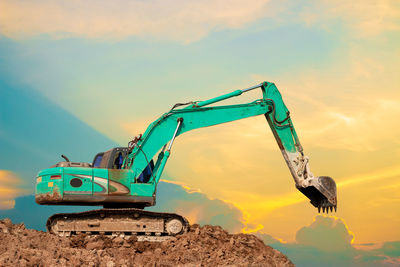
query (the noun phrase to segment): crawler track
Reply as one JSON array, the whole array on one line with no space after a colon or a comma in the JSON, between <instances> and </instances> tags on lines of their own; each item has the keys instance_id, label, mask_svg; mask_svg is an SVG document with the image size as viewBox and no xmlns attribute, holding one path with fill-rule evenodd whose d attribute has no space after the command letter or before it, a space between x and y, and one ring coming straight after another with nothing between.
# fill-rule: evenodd
<instances>
[{"instance_id":1,"label":"crawler track","mask_svg":"<svg viewBox=\"0 0 400 267\"><path fill-rule=\"evenodd\" d=\"M163 241L173 236L185 233L189 230L189 224L187 219L177 214L145 211L141 209L129 208L124 209L102 209L76 213L66 213L54 214L47 220L46 227L48 232L61 236L69 236L84 233L92 235L136 235L139 241Z\"/></svg>"}]
</instances>

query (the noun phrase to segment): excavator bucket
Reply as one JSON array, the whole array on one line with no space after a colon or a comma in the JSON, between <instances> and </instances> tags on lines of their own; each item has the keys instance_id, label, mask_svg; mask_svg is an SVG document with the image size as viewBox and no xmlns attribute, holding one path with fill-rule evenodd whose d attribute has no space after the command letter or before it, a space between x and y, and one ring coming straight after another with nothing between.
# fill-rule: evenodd
<instances>
[{"instance_id":1,"label":"excavator bucket","mask_svg":"<svg viewBox=\"0 0 400 267\"><path fill-rule=\"evenodd\" d=\"M328 213L330 209L330 211L337 210L337 195L336 184L334 180L330 177L326 176L322 176L318 177L313 177L311 181L309 186L305 187L297 187L298 190L302 192L305 196L309 198L312 205L318 208L318 212L322 209L322 211Z\"/></svg>"}]
</instances>

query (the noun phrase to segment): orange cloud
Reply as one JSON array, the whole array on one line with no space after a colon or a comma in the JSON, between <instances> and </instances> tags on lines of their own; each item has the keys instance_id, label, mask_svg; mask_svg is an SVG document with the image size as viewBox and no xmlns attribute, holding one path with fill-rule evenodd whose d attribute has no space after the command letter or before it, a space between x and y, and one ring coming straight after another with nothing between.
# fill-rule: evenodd
<instances>
[{"instance_id":1,"label":"orange cloud","mask_svg":"<svg viewBox=\"0 0 400 267\"><path fill-rule=\"evenodd\" d=\"M400 30L399 20L400 14L400 6L397 0L382 0L378 1L370 0L359 0L350 2L345 0L334 1L324 0L319 0L308 6L302 11L300 16L307 25L317 25L328 30L335 27L335 22L342 21L351 29L353 34L359 37L372 37L386 31L391 31Z\"/></svg>"},{"instance_id":2,"label":"orange cloud","mask_svg":"<svg viewBox=\"0 0 400 267\"><path fill-rule=\"evenodd\" d=\"M400 97L399 90L400 82L398 75L400 53L398 42L392 40L392 42L386 41L381 47L389 52L385 53L372 49L373 44L365 43L358 43L350 44L346 50L346 58L343 58L343 62L333 62L323 69L305 69L293 74L284 73L273 78L277 83L290 110L300 139L306 151L312 148L326 148L334 150L369 151L376 151L389 144L399 144L400 127L393 123L393 118L400 116ZM254 80L263 80L271 77L267 74L255 74L248 78Z\"/></svg>"},{"instance_id":3,"label":"orange cloud","mask_svg":"<svg viewBox=\"0 0 400 267\"><path fill-rule=\"evenodd\" d=\"M21 179L16 175L13 172L5 170L0 170L0 209L9 209L14 207L15 203L14 198L26 192L18 187L21 185Z\"/></svg>"},{"instance_id":4,"label":"orange cloud","mask_svg":"<svg viewBox=\"0 0 400 267\"><path fill-rule=\"evenodd\" d=\"M231 28L239 28L265 15L267 0L252 0L246 3L237 0L189 1L125 1L121 0L113 1L56 1L42 0L33 2L25 1L15 1L3 0L0 5L2 12L0 19L0 28L2 33L13 38L21 38L29 36L44 34L50 34L56 37L75 35L94 38L119 39L132 35L181 41L188 42L200 39L216 29Z\"/></svg>"},{"instance_id":5,"label":"orange cloud","mask_svg":"<svg viewBox=\"0 0 400 267\"><path fill-rule=\"evenodd\" d=\"M138 36L190 42L201 39L209 33L218 29L240 28L261 18L268 17L274 17L276 22L289 21L301 21L307 25L317 26L329 30L334 27L338 21L343 22L350 28L355 35L362 37L373 36L385 31L400 30L398 19L400 15L400 9L397 0L369 1L359 0L351 3L345 0L335 1L314 1L300 8L295 5L281 1L277 4L270 0L253 0L245 2L237 0L191 1L128 1L118 0L110 2L106 1L58 1L42 0L33 2L2 0L0 6L2 13L0 20L0 28L2 33L11 38L23 38L43 34L50 34L56 38L74 35L105 39L118 39L133 35ZM296 12L291 11L296 7Z\"/></svg>"},{"instance_id":6,"label":"orange cloud","mask_svg":"<svg viewBox=\"0 0 400 267\"><path fill-rule=\"evenodd\" d=\"M358 175L346 178L338 184L338 187L355 186L363 183L367 183L372 181L377 180L381 181L380 185L382 185L382 181L386 179L391 179L395 178L395 184L385 185L384 188L391 188L400 186L398 178L400 177L400 166L391 166L393 167L377 170L372 173L365 173Z\"/></svg>"}]
</instances>

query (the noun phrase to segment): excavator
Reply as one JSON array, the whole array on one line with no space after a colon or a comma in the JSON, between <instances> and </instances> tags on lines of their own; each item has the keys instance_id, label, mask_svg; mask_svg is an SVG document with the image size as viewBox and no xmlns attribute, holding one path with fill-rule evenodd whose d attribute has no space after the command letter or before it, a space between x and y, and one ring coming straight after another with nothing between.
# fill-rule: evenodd
<instances>
[{"instance_id":1,"label":"excavator","mask_svg":"<svg viewBox=\"0 0 400 267\"><path fill-rule=\"evenodd\" d=\"M117 147L97 154L92 163L78 162L71 162L66 156L62 155L65 160L39 172L36 178L35 201L42 205L63 205L104 206L99 209L84 212L55 214L49 217L46 224L47 231L60 236L69 236L81 233L111 235L136 235L139 241L161 241L189 231L188 220L179 214L147 211L143 208L156 205L156 189L170 154L175 138L188 131L234 121L254 116L264 115L270 127L285 161L294 180L296 188L307 197L312 205L320 211L327 212L337 208L336 182L328 176L314 176L310 170L309 159L304 153L287 108L275 84L271 82L263 82L259 84L203 101L196 101L175 104L171 109L149 125L143 135L139 135L129 142L127 147ZM229 105L212 105L256 89L261 89L262 98L249 103Z\"/></svg>"}]
</instances>

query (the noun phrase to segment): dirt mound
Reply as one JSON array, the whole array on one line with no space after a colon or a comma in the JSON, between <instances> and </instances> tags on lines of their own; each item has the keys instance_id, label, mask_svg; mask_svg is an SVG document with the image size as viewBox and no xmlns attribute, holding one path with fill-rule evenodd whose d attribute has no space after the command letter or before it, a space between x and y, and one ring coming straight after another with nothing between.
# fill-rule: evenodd
<instances>
[{"instance_id":1,"label":"dirt mound","mask_svg":"<svg viewBox=\"0 0 400 267\"><path fill-rule=\"evenodd\" d=\"M8 219L0 220L0 266L105 266L109 267L116 266L294 266L282 253L266 245L259 239L253 235L241 234L230 234L218 226L204 226L192 225L189 233L180 236L163 242L137 242L134 236L117 237L99 236L88 236L83 234L69 238L65 237L60 237L40 231L26 229L23 224L14 224Z\"/></svg>"}]
</instances>

